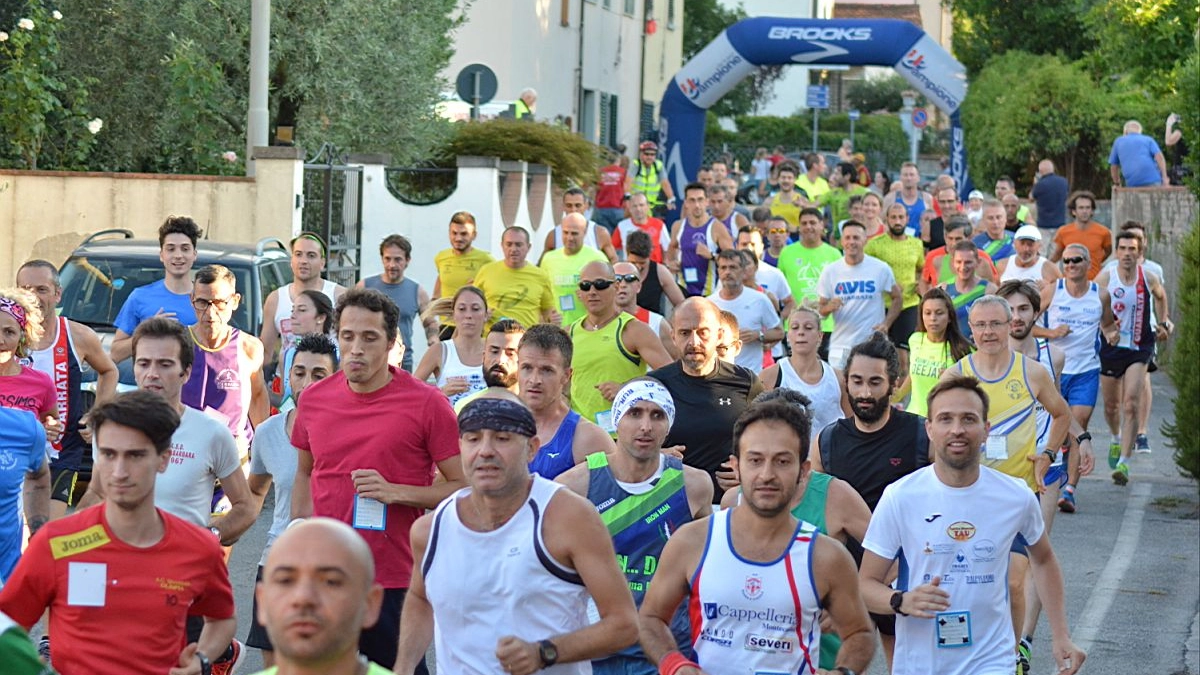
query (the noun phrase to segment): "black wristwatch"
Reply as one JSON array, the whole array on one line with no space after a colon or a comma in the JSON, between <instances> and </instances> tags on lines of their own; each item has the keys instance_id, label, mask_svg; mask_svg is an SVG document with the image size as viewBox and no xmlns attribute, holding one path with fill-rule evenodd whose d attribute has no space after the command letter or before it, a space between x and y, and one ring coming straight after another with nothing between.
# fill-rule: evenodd
<instances>
[{"instance_id":1,"label":"black wristwatch","mask_svg":"<svg viewBox=\"0 0 1200 675\"><path fill-rule=\"evenodd\" d=\"M1092 436L1089 432L1085 432L1076 437L1077 444L1080 444L1085 441L1092 441Z\"/></svg>"},{"instance_id":2,"label":"black wristwatch","mask_svg":"<svg viewBox=\"0 0 1200 675\"><path fill-rule=\"evenodd\" d=\"M197 651L195 655L200 664L201 670L201 675L211 675L212 671L212 664L209 658L203 652Z\"/></svg>"},{"instance_id":3,"label":"black wristwatch","mask_svg":"<svg viewBox=\"0 0 1200 675\"><path fill-rule=\"evenodd\" d=\"M844 675L858 675L855 671L847 667L843 666L836 666L833 670L841 673Z\"/></svg>"},{"instance_id":4,"label":"black wristwatch","mask_svg":"<svg viewBox=\"0 0 1200 675\"><path fill-rule=\"evenodd\" d=\"M542 662L542 668L547 668L553 666L558 660L558 653L556 645L551 640L543 640L538 643L539 656Z\"/></svg>"},{"instance_id":5,"label":"black wristwatch","mask_svg":"<svg viewBox=\"0 0 1200 675\"><path fill-rule=\"evenodd\" d=\"M900 616L909 616L900 608L902 607L904 592L902 591L897 591L892 594L889 602L894 613Z\"/></svg>"}]
</instances>

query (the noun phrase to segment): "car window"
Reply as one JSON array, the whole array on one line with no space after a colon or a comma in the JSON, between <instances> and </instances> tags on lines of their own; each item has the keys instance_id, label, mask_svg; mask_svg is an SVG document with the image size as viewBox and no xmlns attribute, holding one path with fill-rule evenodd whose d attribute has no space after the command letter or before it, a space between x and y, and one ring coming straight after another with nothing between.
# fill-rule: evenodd
<instances>
[{"instance_id":1,"label":"car window","mask_svg":"<svg viewBox=\"0 0 1200 675\"><path fill-rule=\"evenodd\" d=\"M288 258L274 261L274 266L282 282L281 285L285 285L291 283L293 280L293 274Z\"/></svg>"},{"instance_id":2,"label":"car window","mask_svg":"<svg viewBox=\"0 0 1200 675\"><path fill-rule=\"evenodd\" d=\"M133 289L161 279L164 275L162 264L157 260L111 259L80 257L73 257L67 261L60 274L63 295L61 303L62 315L94 327L112 327L122 305Z\"/></svg>"}]
</instances>

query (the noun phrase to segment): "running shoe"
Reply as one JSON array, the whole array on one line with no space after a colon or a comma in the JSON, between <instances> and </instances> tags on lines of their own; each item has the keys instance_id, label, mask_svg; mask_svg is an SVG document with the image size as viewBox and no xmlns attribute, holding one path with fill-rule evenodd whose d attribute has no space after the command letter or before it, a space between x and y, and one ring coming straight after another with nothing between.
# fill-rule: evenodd
<instances>
[{"instance_id":1,"label":"running shoe","mask_svg":"<svg viewBox=\"0 0 1200 675\"><path fill-rule=\"evenodd\" d=\"M245 654L244 645L239 641L234 639L231 644L231 653L227 651L228 656L213 662L211 670L212 675L232 675L242 660Z\"/></svg>"},{"instance_id":2,"label":"running shoe","mask_svg":"<svg viewBox=\"0 0 1200 675\"><path fill-rule=\"evenodd\" d=\"M1018 654L1016 675L1028 675L1031 670L1031 644L1023 637L1018 644L1017 649Z\"/></svg>"},{"instance_id":3,"label":"running shoe","mask_svg":"<svg viewBox=\"0 0 1200 675\"><path fill-rule=\"evenodd\" d=\"M1152 450L1149 444L1147 436L1144 434L1137 434L1135 441L1135 454L1150 454Z\"/></svg>"},{"instance_id":4,"label":"running shoe","mask_svg":"<svg viewBox=\"0 0 1200 675\"><path fill-rule=\"evenodd\" d=\"M1076 513L1076 506L1075 497L1073 492L1063 492L1060 497L1057 504L1059 510L1065 513Z\"/></svg>"},{"instance_id":5,"label":"running shoe","mask_svg":"<svg viewBox=\"0 0 1200 675\"><path fill-rule=\"evenodd\" d=\"M1126 485L1129 481L1129 468L1127 464L1119 464L1112 473L1112 478L1115 484L1122 486Z\"/></svg>"},{"instance_id":6,"label":"running shoe","mask_svg":"<svg viewBox=\"0 0 1200 675\"><path fill-rule=\"evenodd\" d=\"M1121 455L1121 446L1119 440L1110 441L1108 459L1109 469L1116 469Z\"/></svg>"},{"instance_id":7,"label":"running shoe","mask_svg":"<svg viewBox=\"0 0 1200 675\"><path fill-rule=\"evenodd\" d=\"M50 662L50 640L48 635L43 635L38 642L37 649L39 655L48 665Z\"/></svg>"}]
</instances>

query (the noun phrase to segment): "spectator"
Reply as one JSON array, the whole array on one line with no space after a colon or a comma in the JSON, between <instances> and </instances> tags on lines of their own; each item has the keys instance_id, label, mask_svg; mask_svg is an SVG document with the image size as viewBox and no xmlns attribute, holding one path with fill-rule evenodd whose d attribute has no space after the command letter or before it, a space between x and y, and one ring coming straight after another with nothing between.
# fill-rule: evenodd
<instances>
[{"instance_id":1,"label":"spectator","mask_svg":"<svg viewBox=\"0 0 1200 675\"><path fill-rule=\"evenodd\" d=\"M1122 135L1114 141L1109 157L1110 175L1114 186L1136 187L1166 186L1170 184L1164 156L1156 142L1150 137L1142 134L1142 126L1134 119L1125 123Z\"/></svg>"}]
</instances>

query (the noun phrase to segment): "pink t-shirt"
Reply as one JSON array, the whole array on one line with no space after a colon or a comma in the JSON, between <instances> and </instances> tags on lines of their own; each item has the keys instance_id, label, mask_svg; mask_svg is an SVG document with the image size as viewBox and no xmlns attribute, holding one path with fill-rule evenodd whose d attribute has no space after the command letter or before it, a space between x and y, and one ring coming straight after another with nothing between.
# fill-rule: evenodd
<instances>
[{"instance_id":1,"label":"pink t-shirt","mask_svg":"<svg viewBox=\"0 0 1200 675\"><path fill-rule=\"evenodd\" d=\"M54 411L56 400L53 382L49 376L42 372L23 365L20 373L14 376L0 376L0 407L15 408L33 413L41 420Z\"/></svg>"},{"instance_id":2,"label":"pink t-shirt","mask_svg":"<svg viewBox=\"0 0 1200 675\"><path fill-rule=\"evenodd\" d=\"M312 453L311 489L314 515L334 518L353 525L356 499L351 471L374 468L388 483L421 486L431 486L437 463L459 455L457 419L446 397L437 388L418 381L402 369L391 368L392 382L369 395L354 393L340 372L307 388L301 398L290 442L301 451ZM413 522L424 513L421 508L392 504L386 507L385 530L357 529L374 553L377 581L387 589L408 588L413 564L409 533Z\"/></svg>"}]
</instances>

